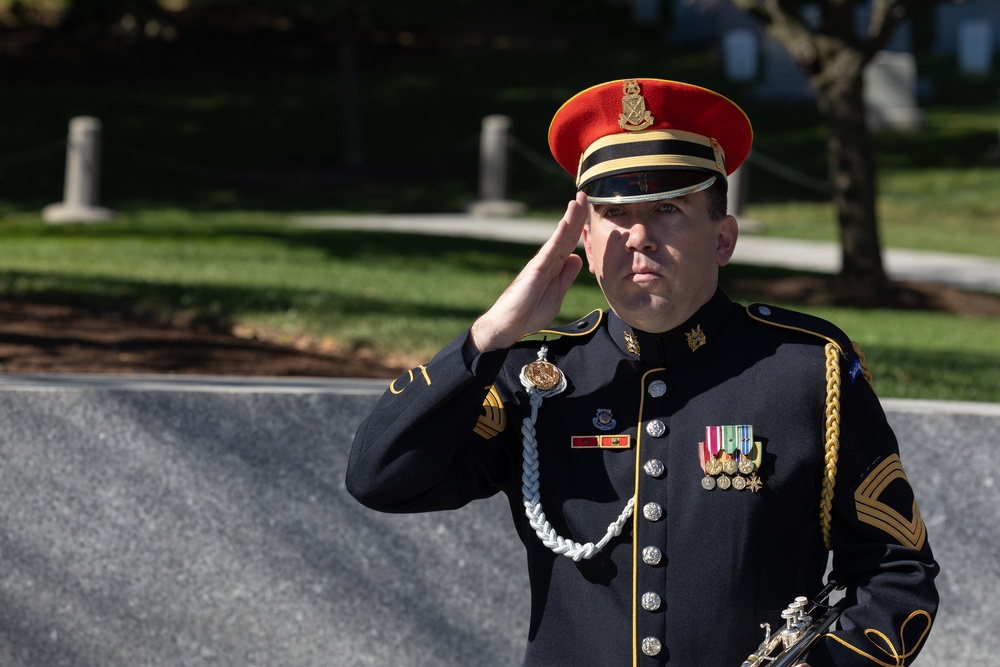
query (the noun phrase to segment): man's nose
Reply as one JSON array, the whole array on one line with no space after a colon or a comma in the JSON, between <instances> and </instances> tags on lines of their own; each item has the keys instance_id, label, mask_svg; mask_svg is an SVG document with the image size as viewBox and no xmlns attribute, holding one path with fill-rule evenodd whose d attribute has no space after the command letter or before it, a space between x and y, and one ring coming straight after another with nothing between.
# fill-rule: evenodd
<instances>
[{"instance_id":1,"label":"man's nose","mask_svg":"<svg viewBox=\"0 0 1000 667\"><path fill-rule=\"evenodd\" d=\"M656 243L652 233L651 221L646 216L640 215L633 216L629 227L626 240L626 247L631 250L637 250L646 251L656 249Z\"/></svg>"}]
</instances>

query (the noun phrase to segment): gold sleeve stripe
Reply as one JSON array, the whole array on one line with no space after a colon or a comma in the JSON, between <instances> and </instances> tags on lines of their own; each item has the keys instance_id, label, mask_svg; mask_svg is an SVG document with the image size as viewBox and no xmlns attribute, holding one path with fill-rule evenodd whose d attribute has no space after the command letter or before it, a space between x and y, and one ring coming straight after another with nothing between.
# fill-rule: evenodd
<instances>
[{"instance_id":1,"label":"gold sleeve stripe","mask_svg":"<svg viewBox=\"0 0 1000 667\"><path fill-rule=\"evenodd\" d=\"M834 640L880 667L901 667L911 659L923 643L930 629L932 622L930 614L923 610L916 610L902 624L899 634L902 638L907 626L912 620L923 619L926 623L914 646L908 648L903 638L903 644L898 650L885 634L877 630L869 628L865 630L865 636L872 644L888 658L891 662L881 659L847 642L835 634L824 635Z\"/></svg>"},{"instance_id":2,"label":"gold sleeve stripe","mask_svg":"<svg viewBox=\"0 0 1000 667\"><path fill-rule=\"evenodd\" d=\"M886 459L873 470L855 492L855 498L859 520L883 531L895 539L901 544L915 550L920 550L926 539L926 527L921 517L915 498L911 510L911 519L906 519L898 510L878 500L881 495L892 482L899 480L909 484L898 455L894 454Z\"/></svg>"},{"instance_id":3,"label":"gold sleeve stripe","mask_svg":"<svg viewBox=\"0 0 1000 667\"><path fill-rule=\"evenodd\" d=\"M484 413L479 417L474 432L481 437L488 440L503 431L506 425L506 412L495 386L491 386L483 404Z\"/></svg>"}]
</instances>

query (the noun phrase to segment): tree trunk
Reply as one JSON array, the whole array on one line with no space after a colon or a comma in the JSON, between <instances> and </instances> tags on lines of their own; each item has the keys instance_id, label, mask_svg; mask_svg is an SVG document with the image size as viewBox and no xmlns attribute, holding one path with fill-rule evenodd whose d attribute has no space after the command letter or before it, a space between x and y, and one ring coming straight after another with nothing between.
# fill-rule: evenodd
<instances>
[{"instance_id":1,"label":"tree trunk","mask_svg":"<svg viewBox=\"0 0 1000 667\"><path fill-rule=\"evenodd\" d=\"M876 179L871 135L865 114L863 72L870 57L890 39L896 25L906 16L906 2L873 1L871 22L865 38L857 34L855 2L832 0L818 3L822 11L823 30L812 30L801 20L800 3L781 0L732 0L734 4L761 21L769 32L790 54L809 76L828 129L828 159L830 179L841 238L842 266L840 277L842 287L857 300L870 299L887 286L887 277L882 262L876 204Z\"/></svg>"},{"instance_id":2,"label":"tree trunk","mask_svg":"<svg viewBox=\"0 0 1000 667\"><path fill-rule=\"evenodd\" d=\"M873 295L886 285L887 279L882 260L876 204L876 180L871 133L866 119L863 92L862 64L858 56L851 58L845 54L840 57L853 62L829 63L822 74L813 77L813 84L818 96L819 107L827 122L829 172L841 238L842 258L841 281L860 297ZM859 71L856 75L850 71L855 68Z\"/></svg>"}]
</instances>

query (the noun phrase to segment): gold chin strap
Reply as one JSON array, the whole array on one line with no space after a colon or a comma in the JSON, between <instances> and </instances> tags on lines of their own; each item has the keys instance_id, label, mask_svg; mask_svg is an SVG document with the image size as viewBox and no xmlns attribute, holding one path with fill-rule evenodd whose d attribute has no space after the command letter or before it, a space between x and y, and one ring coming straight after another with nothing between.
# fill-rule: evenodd
<instances>
[{"instance_id":1,"label":"gold chin strap","mask_svg":"<svg viewBox=\"0 0 1000 667\"><path fill-rule=\"evenodd\" d=\"M832 504L835 486L840 442L840 405L841 385L839 355L839 348L831 342L825 346L827 387L826 408L825 470L822 486L820 504L820 513L821 531L825 546L829 551L832 546L830 530L832 518Z\"/></svg>"}]
</instances>

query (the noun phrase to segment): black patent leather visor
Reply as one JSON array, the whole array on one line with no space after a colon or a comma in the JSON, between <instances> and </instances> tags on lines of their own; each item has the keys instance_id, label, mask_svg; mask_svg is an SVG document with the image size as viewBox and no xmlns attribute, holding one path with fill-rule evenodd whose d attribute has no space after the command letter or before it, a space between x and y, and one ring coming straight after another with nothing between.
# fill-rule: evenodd
<instances>
[{"instance_id":1,"label":"black patent leather visor","mask_svg":"<svg viewBox=\"0 0 1000 667\"><path fill-rule=\"evenodd\" d=\"M611 175L596 179L580 188L592 203L621 203L653 201L678 197L709 188L715 183L717 176L709 173L689 170L656 170Z\"/></svg>"}]
</instances>

